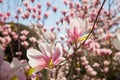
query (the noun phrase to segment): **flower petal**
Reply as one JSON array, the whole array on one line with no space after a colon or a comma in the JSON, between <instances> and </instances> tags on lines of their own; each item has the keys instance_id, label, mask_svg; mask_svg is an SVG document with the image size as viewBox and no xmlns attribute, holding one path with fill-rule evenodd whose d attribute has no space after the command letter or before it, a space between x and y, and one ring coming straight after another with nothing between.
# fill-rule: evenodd
<instances>
[{"instance_id":1,"label":"flower petal","mask_svg":"<svg viewBox=\"0 0 120 80\"><path fill-rule=\"evenodd\" d=\"M11 70L9 71L11 72L10 76L14 76L15 75L20 71L21 67L24 67L28 64L21 64L19 60L17 58L13 58L13 59L10 65Z\"/></svg>"},{"instance_id":2,"label":"flower petal","mask_svg":"<svg viewBox=\"0 0 120 80\"><path fill-rule=\"evenodd\" d=\"M10 63L6 61L3 61L1 66L0 67L0 80L9 80L10 68Z\"/></svg>"},{"instance_id":3,"label":"flower petal","mask_svg":"<svg viewBox=\"0 0 120 80\"><path fill-rule=\"evenodd\" d=\"M28 59L38 59L43 57L43 54L39 51L35 49L28 49L27 51L27 55Z\"/></svg>"},{"instance_id":4,"label":"flower petal","mask_svg":"<svg viewBox=\"0 0 120 80\"><path fill-rule=\"evenodd\" d=\"M49 44L45 43L47 44L43 43L40 43L39 47L42 53L46 56L50 58L52 53L52 49Z\"/></svg>"},{"instance_id":5,"label":"flower petal","mask_svg":"<svg viewBox=\"0 0 120 80\"><path fill-rule=\"evenodd\" d=\"M30 60L29 63L32 68L34 68L34 72L37 72L41 70L46 67L46 61L45 63L44 59L40 59L36 60Z\"/></svg>"},{"instance_id":6,"label":"flower petal","mask_svg":"<svg viewBox=\"0 0 120 80\"><path fill-rule=\"evenodd\" d=\"M118 38L115 38L115 40L114 38L112 42L114 47L118 50L120 50L120 42Z\"/></svg>"},{"instance_id":7,"label":"flower petal","mask_svg":"<svg viewBox=\"0 0 120 80\"><path fill-rule=\"evenodd\" d=\"M4 59L4 53L0 47L0 67Z\"/></svg>"},{"instance_id":8,"label":"flower petal","mask_svg":"<svg viewBox=\"0 0 120 80\"><path fill-rule=\"evenodd\" d=\"M117 37L120 42L120 32L117 36Z\"/></svg>"},{"instance_id":9,"label":"flower petal","mask_svg":"<svg viewBox=\"0 0 120 80\"><path fill-rule=\"evenodd\" d=\"M62 61L66 60L64 59L66 58L62 57L58 59L54 62L53 63L54 66L58 64ZM62 64L65 62L60 63Z\"/></svg>"},{"instance_id":10,"label":"flower petal","mask_svg":"<svg viewBox=\"0 0 120 80\"><path fill-rule=\"evenodd\" d=\"M57 60L58 58L62 57L63 53L61 44L59 43L57 43L55 48L55 52L53 57L53 61Z\"/></svg>"}]
</instances>

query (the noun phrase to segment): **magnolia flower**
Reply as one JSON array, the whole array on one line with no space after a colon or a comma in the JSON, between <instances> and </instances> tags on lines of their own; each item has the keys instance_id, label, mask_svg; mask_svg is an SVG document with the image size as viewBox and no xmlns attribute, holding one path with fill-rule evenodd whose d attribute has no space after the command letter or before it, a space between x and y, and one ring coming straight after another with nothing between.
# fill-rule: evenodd
<instances>
[{"instance_id":1,"label":"magnolia flower","mask_svg":"<svg viewBox=\"0 0 120 80\"><path fill-rule=\"evenodd\" d=\"M81 36L85 30L84 30L86 26L85 27L85 22L82 20L77 18L73 18L70 22L70 30L67 31L68 35L69 39L70 37L70 42L74 42L79 41L79 40Z\"/></svg>"},{"instance_id":2,"label":"magnolia flower","mask_svg":"<svg viewBox=\"0 0 120 80\"><path fill-rule=\"evenodd\" d=\"M53 49L49 44L41 43L40 43L39 47L41 51L41 52L35 49L28 49L27 52L27 56L29 60L29 63L32 68L34 68L35 72L37 72L45 68L48 68L46 69L51 68L52 68L57 65L66 58L62 57L63 53L61 44L59 43L57 43L54 49L53 51Z\"/></svg>"},{"instance_id":3,"label":"magnolia flower","mask_svg":"<svg viewBox=\"0 0 120 80\"><path fill-rule=\"evenodd\" d=\"M30 32L26 30L22 30L20 33L23 35L27 36L29 33Z\"/></svg>"},{"instance_id":4,"label":"magnolia flower","mask_svg":"<svg viewBox=\"0 0 120 80\"><path fill-rule=\"evenodd\" d=\"M0 3L4 2L2 1L4 0L0 0Z\"/></svg>"},{"instance_id":5,"label":"magnolia flower","mask_svg":"<svg viewBox=\"0 0 120 80\"><path fill-rule=\"evenodd\" d=\"M17 80L15 79L20 80L26 80L26 77L24 72L22 68L23 67L27 65L25 62L25 64L21 64L19 60L17 58L13 58L12 62L10 63L6 61L3 60L4 53L0 48L0 80Z\"/></svg>"}]
</instances>

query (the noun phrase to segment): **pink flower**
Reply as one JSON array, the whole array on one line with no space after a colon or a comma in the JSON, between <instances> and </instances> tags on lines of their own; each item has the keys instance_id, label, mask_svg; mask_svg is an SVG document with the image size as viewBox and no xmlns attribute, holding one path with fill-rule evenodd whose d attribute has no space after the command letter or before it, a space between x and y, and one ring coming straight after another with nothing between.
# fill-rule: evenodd
<instances>
[{"instance_id":1,"label":"pink flower","mask_svg":"<svg viewBox=\"0 0 120 80\"><path fill-rule=\"evenodd\" d=\"M34 19L36 16L36 14L34 13L30 16Z\"/></svg>"},{"instance_id":2,"label":"pink flower","mask_svg":"<svg viewBox=\"0 0 120 80\"><path fill-rule=\"evenodd\" d=\"M36 13L37 11L37 9L35 8L33 8L33 12Z\"/></svg>"},{"instance_id":3,"label":"pink flower","mask_svg":"<svg viewBox=\"0 0 120 80\"><path fill-rule=\"evenodd\" d=\"M91 76L96 76L97 74L97 72L96 71L92 71L90 72Z\"/></svg>"},{"instance_id":4,"label":"pink flower","mask_svg":"<svg viewBox=\"0 0 120 80\"><path fill-rule=\"evenodd\" d=\"M39 3L37 3L37 8L41 9L39 8L41 8L41 4Z\"/></svg>"},{"instance_id":5,"label":"pink flower","mask_svg":"<svg viewBox=\"0 0 120 80\"><path fill-rule=\"evenodd\" d=\"M46 4L49 8L51 6L51 2L49 1L48 0Z\"/></svg>"},{"instance_id":6,"label":"pink flower","mask_svg":"<svg viewBox=\"0 0 120 80\"><path fill-rule=\"evenodd\" d=\"M23 2L24 6L26 6L26 7L30 4L28 3L30 2L27 1Z\"/></svg>"},{"instance_id":7,"label":"pink flower","mask_svg":"<svg viewBox=\"0 0 120 80\"><path fill-rule=\"evenodd\" d=\"M69 3L68 0L63 0L63 3L66 5Z\"/></svg>"},{"instance_id":8,"label":"pink flower","mask_svg":"<svg viewBox=\"0 0 120 80\"><path fill-rule=\"evenodd\" d=\"M30 37L29 40L34 43L35 42L37 41L35 37Z\"/></svg>"},{"instance_id":9,"label":"pink flower","mask_svg":"<svg viewBox=\"0 0 120 80\"><path fill-rule=\"evenodd\" d=\"M65 16L67 12L66 10L62 10L61 13Z\"/></svg>"},{"instance_id":10,"label":"pink flower","mask_svg":"<svg viewBox=\"0 0 120 80\"><path fill-rule=\"evenodd\" d=\"M38 14L37 19L40 20L41 18L40 14L39 16Z\"/></svg>"},{"instance_id":11,"label":"pink flower","mask_svg":"<svg viewBox=\"0 0 120 80\"><path fill-rule=\"evenodd\" d=\"M21 38L20 39L23 41L24 41L28 38L24 35L23 35L19 37Z\"/></svg>"},{"instance_id":12,"label":"pink flower","mask_svg":"<svg viewBox=\"0 0 120 80\"><path fill-rule=\"evenodd\" d=\"M0 3L3 3L3 0L0 0Z\"/></svg>"},{"instance_id":13,"label":"pink flower","mask_svg":"<svg viewBox=\"0 0 120 80\"><path fill-rule=\"evenodd\" d=\"M57 7L55 6L53 6L52 9L55 13L57 11Z\"/></svg>"},{"instance_id":14,"label":"pink flower","mask_svg":"<svg viewBox=\"0 0 120 80\"><path fill-rule=\"evenodd\" d=\"M106 73L109 71L109 67L105 67L103 71Z\"/></svg>"},{"instance_id":15,"label":"pink flower","mask_svg":"<svg viewBox=\"0 0 120 80\"><path fill-rule=\"evenodd\" d=\"M28 35L29 33L30 32L26 30L22 30L20 33L23 35Z\"/></svg>"},{"instance_id":16,"label":"pink flower","mask_svg":"<svg viewBox=\"0 0 120 80\"><path fill-rule=\"evenodd\" d=\"M41 10L38 10L38 14L40 17L41 13Z\"/></svg>"},{"instance_id":17,"label":"pink flower","mask_svg":"<svg viewBox=\"0 0 120 80\"><path fill-rule=\"evenodd\" d=\"M25 48L29 46L29 43L26 41L24 41L20 44L23 45Z\"/></svg>"},{"instance_id":18,"label":"pink flower","mask_svg":"<svg viewBox=\"0 0 120 80\"><path fill-rule=\"evenodd\" d=\"M10 36L6 36L4 37L5 41L5 44L9 44L12 40Z\"/></svg>"},{"instance_id":19,"label":"pink flower","mask_svg":"<svg viewBox=\"0 0 120 80\"><path fill-rule=\"evenodd\" d=\"M31 6L28 6L27 9L28 12L31 12L32 9Z\"/></svg>"},{"instance_id":20,"label":"pink flower","mask_svg":"<svg viewBox=\"0 0 120 80\"><path fill-rule=\"evenodd\" d=\"M32 4L35 0L31 0Z\"/></svg>"},{"instance_id":21,"label":"pink flower","mask_svg":"<svg viewBox=\"0 0 120 80\"><path fill-rule=\"evenodd\" d=\"M18 7L17 10L18 13L21 13L22 12L22 8L20 7Z\"/></svg>"},{"instance_id":22,"label":"pink flower","mask_svg":"<svg viewBox=\"0 0 120 80\"><path fill-rule=\"evenodd\" d=\"M41 43L40 43L39 47L41 51L41 52L35 49L28 49L27 52L27 58L28 56L30 66L34 68L35 72L37 72L45 68L52 68L57 65L66 58L62 57L63 53L61 44L59 43L57 43L53 51L53 47L52 49L51 46L49 44Z\"/></svg>"},{"instance_id":23,"label":"pink flower","mask_svg":"<svg viewBox=\"0 0 120 80\"><path fill-rule=\"evenodd\" d=\"M119 61L120 63L120 52L116 52L118 53L115 53L114 58L115 61Z\"/></svg>"},{"instance_id":24,"label":"pink flower","mask_svg":"<svg viewBox=\"0 0 120 80\"><path fill-rule=\"evenodd\" d=\"M74 6L74 4L71 0L69 3L70 8L73 8Z\"/></svg>"},{"instance_id":25,"label":"pink flower","mask_svg":"<svg viewBox=\"0 0 120 80\"><path fill-rule=\"evenodd\" d=\"M104 66L109 66L110 64L111 63L107 60L106 60L102 63L104 63Z\"/></svg>"},{"instance_id":26,"label":"pink flower","mask_svg":"<svg viewBox=\"0 0 120 80\"><path fill-rule=\"evenodd\" d=\"M96 68L100 66L100 64L99 63L95 63L94 62L93 67L97 67Z\"/></svg>"},{"instance_id":27,"label":"pink flower","mask_svg":"<svg viewBox=\"0 0 120 80\"><path fill-rule=\"evenodd\" d=\"M82 25L80 23L81 21L77 18L75 18L71 20L70 25L70 30L67 31L68 35L69 39L70 37L70 42L74 42L78 41L84 30L82 29Z\"/></svg>"},{"instance_id":28,"label":"pink flower","mask_svg":"<svg viewBox=\"0 0 120 80\"><path fill-rule=\"evenodd\" d=\"M49 18L48 17L50 14L50 12L46 11L44 14L45 18Z\"/></svg>"}]
</instances>

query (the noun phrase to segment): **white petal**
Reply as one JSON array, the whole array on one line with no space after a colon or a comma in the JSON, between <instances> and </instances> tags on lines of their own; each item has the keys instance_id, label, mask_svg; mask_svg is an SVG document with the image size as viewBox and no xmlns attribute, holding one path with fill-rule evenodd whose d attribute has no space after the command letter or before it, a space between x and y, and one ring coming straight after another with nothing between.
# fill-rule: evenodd
<instances>
[{"instance_id":1,"label":"white petal","mask_svg":"<svg viewBox=\"0 0 120 80\"><path fill-rule=\"evenodd\" d=\"M34 68L34 72L37 72L41 70L46 67L46 61L45 63L44 59L41 59L37 60L30 60L29 63L32 68Z\"/></svg>"},{"instance_id":2,"label":"white petal","mask_svg":"<svg viewBox=\"0 0 120 80\"><path fill-rule=\"evenodd\" d=\"M39 47L42 53L46 56L51 57L52 53L52 49L49 44L45 43L47 44L43 43L40 43Z\"/></svg>"},{"instance_id":3,"label":"white petal","mask_svg":"<svg viewBox=\"0 0 120 80\"><path fill-rule=\"evenodd\" d=\"M21 64L19 60L17 58L13 58L13 59L10 65L11 71L10 69L11 75L12 76L13 76L18 73L21 67L24 67L28 64Z\"/></svg>"},{"instance_id":4,"label":"white petal","mask_svg":"<svg viewBox=\"0 0 120 80\"><path fill-rule=\"evenodd\" d=\"M117 37L120 42L120 32L117 36Z\"/></svg>"},{"instance_id":5,"label":"white petal","mask_svg":"<svg viewBox=\"0 0 120 80\"><path fill-rule=\"evenodd\" d=\"M53 57L54 59L55 60L61 57L62 57L63 53L62 49L62 45L59 43L57 43L55 48L55 52Z\"/></svg>"},{"instance_id":6,"label":"white petal","mask_svg":"<svg viewBox=\"0 0 120 80\"><path fill-rule=\"evenodd\" d=\"M112 43L113 41L113 46L118 50L120 50L120 40L119 42L118 38L117 38L113 39Z\"/></svg>"},{"instance_id":7,"label":"white petal","mask_svg":"<svg viewBox=\"0 0 120 80\"><path fill-rule=\"evenodd\" d=\"M44 56L43 55L40 51L39 51L35 49L28 49L27 51L27 55L28 59L38 59Z\"/></svg>"}]
</instances>

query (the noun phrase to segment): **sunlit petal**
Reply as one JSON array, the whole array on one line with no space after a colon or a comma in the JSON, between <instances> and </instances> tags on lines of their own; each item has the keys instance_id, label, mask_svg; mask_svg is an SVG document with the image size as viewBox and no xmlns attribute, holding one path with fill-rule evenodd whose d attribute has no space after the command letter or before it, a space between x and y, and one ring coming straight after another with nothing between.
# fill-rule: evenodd
<instances>
[{"instance_id":1,"label":"sunlit petal","mask_svg":"<svg viewBox=\"0 0 120 80\"><path fill-rule=\"evenodd\" d=\"M29 63L32 68L34 68L34 72L37 72L41 70L46 66L46 61L45 63L44 59L40 59L36 60L30 60Z\"/></svg>"},{"instance_id":2,"label":"sunlit petal","mask_svg":"<svg viewBox=\"0 0 120 80\"><path fill-rule=\"evenodd\" d=\"M35 49L28 49L27 51L27 55L28 59L38 59L44 56L43 55L40 51L39 51Z\"/></svg>"},{"instance_id":3,"label":"sunlit petal","mask_svg":"<svg viewBox=\"0 0 120 80\"><path fill-rule=\"evenodd\" d=\"M55 52L53 58L54 61L63 55L62 46L60 43L57 43L55 48Z\"/></svg>"}]
</instances>

